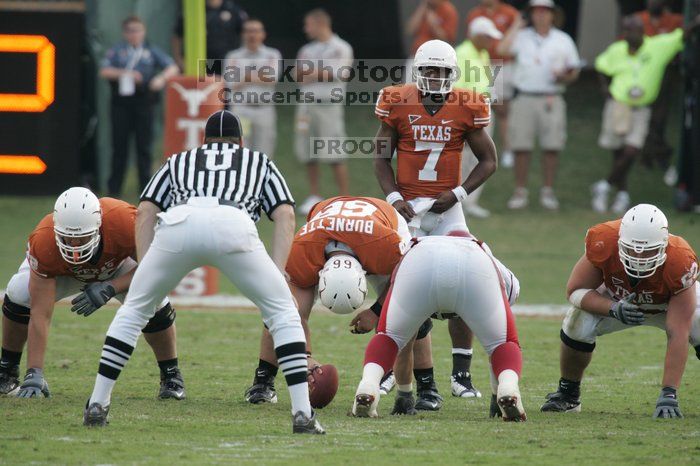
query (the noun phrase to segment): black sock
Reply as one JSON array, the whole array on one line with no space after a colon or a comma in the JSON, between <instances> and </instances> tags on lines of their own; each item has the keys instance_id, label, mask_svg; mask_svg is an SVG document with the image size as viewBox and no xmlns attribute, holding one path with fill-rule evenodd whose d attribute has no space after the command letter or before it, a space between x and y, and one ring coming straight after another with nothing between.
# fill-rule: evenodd
<instances>
[{"instance_id":1,"label":"black sock","mask_svg":"<svg viewBox=\"0 0 700 466\"><path fill-rule=\"evenodd\" d=\"M262 359L259 359L259 363L256 370L255 381L254 383L259 383L268 381L271 377L273 380L276 376L278 371L278 367L271 363Z\"/></svg>"},{"instance_id":2,"label":"black sock","mask_svg":"<svg viewBox=\"0 0 700 466\"><path fill-rule=\"evenodd\" d=\"M452 357L453 367L452 371L452 375L455 376L459 373L470 372L470 368L472 359L472 355L470 353L469 355L458 353L453 352Z\"/></svg>"},{"instance_id":3,"label":"black sock","mask_svg":"<svg viewBox=\"0 0 700 466\"><path fill-rule=\"evenodd\" d=\"M580 398L580 387L581 381L574 381L563 378L560 378L558 390L563 393L575 398Z\"/></svg>"},{"instance_id":4,"label":"black sock","mask_svg":"<svg viewBox=\"0 0 700 466\"><path fill-rule=\"evenodd\" d=\"M419 390L430 388L434 383L434 372L432 366L431 368L421 369L414 369L413 373L416 380L417 388Z\"/></svg>"},{"instance_id":5,"label":"black sock","mask_svg":"<svg viewBox=\"0 0 700 466\"><path fill-rule=\"evenodd\" d=\"M695 346L696 355L699 360L700 358L700 345L696 345L698 346Z\"/></svg>"},{"instance_id":6,"label":"black sock","mask_svg":"<svg viewBox=\"0 0 700 466\"><path fill-rule=\"evenodd\" d=\"M21 360L22 352L18 352L12 351L3 348L1 349L0 364L0 368L11 368L19 365Z\"/></svg>"},{"instance_id":7,"label":"black sock","mask_svg":"<svg viewBox=\"0 0 700 466\"><path fill-rule=\"evenodd\" d=\"M173 369L176 369L178 365L178 358L174 358L168 360L158 361L158 365L162 376L167 374L167 373Z\"/></svg>"}]
</instances>

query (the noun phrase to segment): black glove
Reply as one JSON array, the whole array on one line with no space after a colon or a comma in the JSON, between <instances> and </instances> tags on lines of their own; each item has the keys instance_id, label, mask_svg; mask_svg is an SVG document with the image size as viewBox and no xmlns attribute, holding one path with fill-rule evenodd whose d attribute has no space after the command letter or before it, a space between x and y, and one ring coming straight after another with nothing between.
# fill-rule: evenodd
<instances>
[{"instance_id":1,"label":"black glove","mask_svg":"<svg viewBox=\"0 0 700 466\"><path fill-rule=\"evenodd\" d=\"M655 410L652 418L656 419L660 419L683 418L683 415L680 410L675 388L670 387L663 387L661 393L657 401Z\"/></svg>"},{"instance_id":2,"label":"black glove","mask_svg":"<svg viewBox=\"0 0 700 466\"><path fill-rule=\"evenodd\" d=\"M44 378L42 369L34 368L27 369L27 371L23 382L17 395L19 398L50 397L49 387Z\"/></svg>"},{"instance_id":3,"label":"black glove","mask_svg":"<svg viewBox=\"0 0 700 466\"><path fill-rule=\"evenodd\" d=\"M75 312L80 315L88 316L107 303L110 299L116 295L114 287L108 282L96 282L87 284L84 288L82 292L71 301L72 306L71 311Z\"/></svg>"},{"instance_id":4,"label":"black glove","mask_svg":"<svg viewBox=\"0 0 700 466\"><path fill-rule=\"evenodd\" d=\"M640 311L638 306L632 303L632 302L637 293L631 293L631 294L617 302L613 302L609 311L609 315L627 325L641 325L645 319L645 315Z\"/></svg>"}]
</instances>

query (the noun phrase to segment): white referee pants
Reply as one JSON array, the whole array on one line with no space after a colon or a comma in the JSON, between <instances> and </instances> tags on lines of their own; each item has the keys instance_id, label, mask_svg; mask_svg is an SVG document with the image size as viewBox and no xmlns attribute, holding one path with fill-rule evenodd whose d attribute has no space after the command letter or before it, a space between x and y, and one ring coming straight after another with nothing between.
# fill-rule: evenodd
<instances>
[{"instance_id":1,"label":"white referee pants","mask_svg":"<svg viewBox=\"0 0 700 466\"><path fill-rule=\"evenodd\" d=\"M259 237L254 223L246 213L234 207L218 205L217 200L210 198L193 198L187 205L177 206L160 215L153 242L137 268L124 304L120 307L106 335L135 347L142 329L154 313L155 305L165 297L189 271L201 266L208 265L216 267L234 283L241 292L259 307L265 324L272 335L275 347L290 343L306 341L299 314L294 304L292 296L283 276L267 253Z\"/></svg>"}]
</instances>

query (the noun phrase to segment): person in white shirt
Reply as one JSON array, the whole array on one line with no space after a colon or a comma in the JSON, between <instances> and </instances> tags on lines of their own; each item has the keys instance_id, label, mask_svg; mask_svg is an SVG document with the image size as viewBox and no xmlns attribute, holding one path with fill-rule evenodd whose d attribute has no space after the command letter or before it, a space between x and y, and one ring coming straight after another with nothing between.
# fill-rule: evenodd
<instances>
[{"instance_id":1,"label":"person in white shirt","mask_svg":"<svg viewBox=\"0 0 700 466\"><path fill-rule=\"evenodd\" d=\"M514 55L515 59L514 80L517 94L512 104L509 128L509 138L512 149L515 153L515 192L508 202L509 209L522 209L528 205L527 183L531 154L537 139L541 148L544 177L540 194L540 203L547 210L558 210L559 203L553 191L559 152L564 148L566 140L566 105L562 95L566 85L578 79L580 60L575 44L569 35L553 26L555 3L551 0L530 0L529 15L532 26L522 29L522 21L516 21L498 47L498 53Z\"/></svg>"},{"instance_id":2,"label":"person in white shirt","mask_svg":"<svg viewBox=\"0 0 700 466\"><path fill-rule=\"evenodd\" d=\"M297 78L304 99L313 95L315 103L297 105L295 138L295 148L299 161L306 164L310 195L298 208L299 214L306 215L317 202L321 201L319 186L320 170L319 161L331 163L340 196L349 194L349 178L347 166L342 157L324 158L312 157L310 139L319 137L328 138L345 138L344 103L336 101L339 94L344 96L346 85L339 73L344 67L352 66L353 58L353 48L333 32L330 15L324 9L314 9L305 15L304 32L311 41L299 50L297 59L301 61L297 69ZM307 68L305 73L301 64Z\"/></svg>"},{"instance_id":3,"label":"person in white shirt","mask_svg":"<svg viewBox=\"0 0 700 466\"><path fill-rule=\"evenodd\" d=\"M265 153L268 157L273 158L277 139L276 110L274 105L273 95L277 81L281 57L279 50L264 45L266 33L263 23L258 19L249 19L244 22L242 29L243 46L230 52L226 56L225 67L223 75L231 91L230 99L232 108L241 120L244 132L243 137L247 147ZM269 73L269 69L275 70L274 77Z\"/></svg>"}]
</instances>

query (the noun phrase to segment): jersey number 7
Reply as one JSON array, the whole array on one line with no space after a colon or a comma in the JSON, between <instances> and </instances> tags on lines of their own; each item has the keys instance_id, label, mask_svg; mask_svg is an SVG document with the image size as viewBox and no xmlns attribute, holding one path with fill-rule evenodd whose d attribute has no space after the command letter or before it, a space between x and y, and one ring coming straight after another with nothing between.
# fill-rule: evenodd
<instances>
[{"instance_id":1,"label":"jersey number 7","mask_svg":"<svg viewBox=\"0 0 700 466\"><path fill-rule=\"evenodd\" d=\"M437 181L437 172L435 168L437 164L445 145L444 143L431 142L415 141L415 151L418 152L430 150L424 166L418 173L418 181Z\"/></svg>"}]
</instances>

